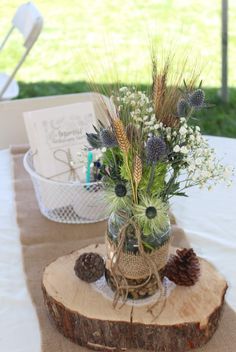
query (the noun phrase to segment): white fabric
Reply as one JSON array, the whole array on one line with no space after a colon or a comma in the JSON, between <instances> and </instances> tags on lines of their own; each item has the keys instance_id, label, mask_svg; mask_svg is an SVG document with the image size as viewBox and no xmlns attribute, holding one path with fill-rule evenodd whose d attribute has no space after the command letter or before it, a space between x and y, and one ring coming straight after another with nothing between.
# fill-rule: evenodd
<instances>
[{"instance_id":1,"label":"white fabric","mask_svg":"<svg viewBox=\"0 0 236 352\"><path fill-rule=\"evenodd\" d=\"M40 13L33 3L29 2L30 3L23 4L18 8L14 17L12 21L13 25L21 32L25 40L25 47L29 48L34 42L37 38L41 31L43 23L43 19Z\"/></svg>"},{"instance_id":2,"label":"white fabric","mask_svg":"<svg viewBox=\"0 0 236 352\"><path fill-rule=\"evenodd\" d=\"M12 178L11 161L9 151L3 149L0 153L0 352L40 352L40 335L37 317L30 298L26 285L22 262L21 247L19 237L19 231L16 222L16 216Z\"/></svg>"},{"instance_id":3,"label":"white fabric","mask_svg":"<svg viewBox=\"0 0 236 352\"><path fill-rule=\"evenodd\" d=\"M16 224L14 198L12 180L11 163L9 151L0 151L0 273L0 352L40 352L40 336L36 313L26 288L24 272L22 266L21 249L19 239L19 232ZM230 306L236 310L236 262L235 258L236 250L236 223L235 208L236 190L235 177L233 186L229 189L221 185L217 186L212 192L195 190L189 191L190 198L176 198L173 203L173 209L179 223L185 230L189 236L193 246L199 255L210 260L225 276L229 284L229 288L226 299ZM224 162L232 165L236 168L236 139L231 139L215 137L209 137L210 144L215 148L218 155L224 157Z\"/></svg>"},{"instance_id":4,"label":"white fabric","mask_svg":"<svg viewBox=\"0 0 236 352\"><path fill-rule=\"evenodd\" d=\"M226 278L228 282L229 286L226 296L227 301L236 311L236 181L236 177L234 177L233 185L229 188L221 184L217 186L210 191L194 188L188 192L189 198L176 197L173 202L173 211L177 219L178 224L183 228L190 238L192 246L196 250L197 254L211 261ZM236 139L217 137L208 137L209 143L216 151L217 157L222 158L222 162L230 165L234 167L236 172Z\"/></svg>"}]
</instances>

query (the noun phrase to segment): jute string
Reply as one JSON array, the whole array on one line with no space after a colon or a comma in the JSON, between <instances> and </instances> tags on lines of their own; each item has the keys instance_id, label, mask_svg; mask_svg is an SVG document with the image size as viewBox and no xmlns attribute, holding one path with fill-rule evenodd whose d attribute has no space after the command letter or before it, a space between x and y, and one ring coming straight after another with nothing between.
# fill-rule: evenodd
<instances>
[{"instance_id":1,"label":"jute string","mask_svg":"<svg viewBox=\"0 0 236 352\"><path fill-rule=\"evenodd\" d=\"M53 153L54 158L58 161L64 164L68 167L68 169L62 172L56 174L50 177L45 177L46 179L51 179L68 174L68 181L80 181L80 178L78 172L77 174L77 169L79 169L79 166L75 166L75 163L72 157L70 149L66 150L60 149L56 149ZM31 157L34 158L38 153L37 149L36 151L32 152L31 153ZM38 173L40 176L44 177L43 175L42 175Z\"/></svg>"},{"instance_id":2,"label":"jute string","mask_svg":"<svg viewBox=\"0 0 236 352\"><path fill-rule=\"evenodd\" d=\"M69 181L73 181L80 180L79 176L76 170L79 168L77 167L75 167L74 161L73 161L70 149L69 149L66 151L62 149L58 149L53 152L53 154L55 159L62 163L63 163L69 167L69 170L59 173L51 177L52 178L53 178L69 173L68 178ZM62 156L63 154L63 159L60 155L59 157L59 152ZM65 156L65 161L64 159Z\"/></svg>"},{"instance_id":3,"label":"jute string","mask_svg":"<svg viewBox=\"0 0 236 352\"><path fill-rule=\"evenodd\" d=\"M160 249L150 253L145 252L142 242L141 233L140 229L133 219L129 219L121 229L118 236L118 245L113 247L114 251L111 257L110 268L111 273L115 282L116 290L113 302L113 306L116 307L120 298L122 298L122 303L121 307L125 304L130 289L139 289L146 286L153 275L160 291L159 301L161 301L164 295L164 288L160 277L159 270L163 268L167 261L167 256L169 244L169 240ZM138 254L125 253L123 249L126 236L126 229L131 225L134 229L138 244ZM128 283L128 278L134 278L136 279L141 278L137 276L141 271L143 279L143 272L146 278L141 284L135 285ZM135 263L137 266L135 275L131 276L134 272L129 275L129 268L134 269ZM148 309L151 310L160 302L157 302Z\"/></svg>"},{"instance_id":4,"label":"jute string","mask_svg":"<svg viewBox=\"0 0 236 352\"><path fill-rule=\"evenodd\" d=\"M138 254L133 253L125 251L121 251L120 256L119 262L119 266L126 278L133 280L137 280L144 279L148 276L150 272L150 268L146 264L143 257ZM168 240L162 245L158 248L153 250L148 254L154 261L158 271L162 269L165 265L168 258L169 249L170 241ZM116 251L117 246L106 236L106 241L107 253L110 259L112 254Z\"/></svg>"}]
</instances>

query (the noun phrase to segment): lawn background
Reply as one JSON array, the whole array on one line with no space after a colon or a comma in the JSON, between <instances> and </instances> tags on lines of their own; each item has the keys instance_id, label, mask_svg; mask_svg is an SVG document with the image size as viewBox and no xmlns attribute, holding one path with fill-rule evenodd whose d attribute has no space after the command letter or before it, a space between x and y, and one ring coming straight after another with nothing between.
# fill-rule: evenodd
<instances>
[{"instance_id":1,"label":"lawn background","mask_svg":"<svg viewBox=\"0 0 236 352\"><path fill-rule=\"evenodd\" d=\"M173 50L179 58L188 56L191 66L197 62L202 71L202 77L208 100L215 104L214 108L202 113L198 123L203 129L205 133L232 137L236 137L236 72L236 2L231 1L229 5L229 71L230 103L225 105L220 102L218 95L220 85L221 61L220 33L221 29L221 0L212 1L198 0L125 0L34 0L43 15L45 23L43 31L38 41L18 74L17 79L20 83L20 98L39 96L75 93L90 90L88 81L91 77L99 84L112 84L117 78L126 84L138 83L143 90L150 84L150 41L154 42L163 51ZM18 0L0 0L0 39L6 33L15 10L22 2ZM11 42L0 56L0 71L8 71L15 63L21 52L16 33Z\"/></svg>"}]
</instances>

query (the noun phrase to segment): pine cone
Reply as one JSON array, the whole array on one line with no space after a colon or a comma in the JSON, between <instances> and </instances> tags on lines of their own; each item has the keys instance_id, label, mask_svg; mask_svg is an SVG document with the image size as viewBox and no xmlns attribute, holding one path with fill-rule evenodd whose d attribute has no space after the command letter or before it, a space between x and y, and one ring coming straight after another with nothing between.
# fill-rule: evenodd
<instances>
[{"instance_id":1,"label":"pine cone","mask_svg":"<svg viewBox=\"0 0 236 352\"><path fill-rule=\"evenodd\" d=\"M200 273L200 264L197 256L192 248L188 249L184 248L184 249L175 251L177 255L172 255L169 260L165 268L165 276L166 276L177 285L186 286L190 286L194 285L197 281L199 277Z\"/></svg>"},{"instance_id":2,"label":"pine cone","mask_svg":"<svg viewBox=\"0 0 236 352\"><path fill-rule=\"evenodd\" d=\"M80 279L89 283L97 281L97 280L103 276L105 269L104 261L102 257L99 254L90 252L92 253L84 253L76 260L74 268L75 273Z\"/></svg>"}]
</instances>

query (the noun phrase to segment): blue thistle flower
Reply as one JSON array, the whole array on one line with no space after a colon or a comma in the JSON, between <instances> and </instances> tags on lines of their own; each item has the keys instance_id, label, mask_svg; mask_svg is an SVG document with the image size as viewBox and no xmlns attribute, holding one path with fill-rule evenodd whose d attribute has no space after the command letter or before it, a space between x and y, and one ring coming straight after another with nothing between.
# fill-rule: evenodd
<instances>
[{"instance_id":1,"label":"blue thistle flower","mask_svg":"<svg viewBox=\"0 0 236 352\"><path fill-rule=\"evenodd\" d=\"M181 100L180 98L177 104L177 113L178 117L186 117L187 113L187 110L189 105L187 101L185 99L181 98Z\"/></svg>"},{"instance_id":2,"label":"blue thistle flower","mask_svg":"<svg viewBox=\"0 0 236 352\"><path fill-rule=\"evenodd\" d=\"M154 164L161 160L166 156L167 152L167 147L163 139L159 137L153 136L148 139L146 147L146 151L147 159L148 163L152 163Z\"/></svg>"},{"instance_id":3,"label":"blue thistle flower","mask_svg":"<svg viewBox=\"0 0 236 352\"><path fill-rule=\"evenodd\" d=\"M197 89L189 95L189 102L190 106L196 109L203 107L205 98L205 94L203 90L201 89Z\"/></svg>"},{"instance_id":4,"label":"blue thistle flower","mask_svg":"<svg viewBox=\"0 0 236 352\"><path fill-rule=\"evenodd\" d=\"M100 132L100 138L103 145L105 147L109 148L114 147L118 145L116 138L112 131L108 129L102 129Z\"/></svg>"}]
</instances>

